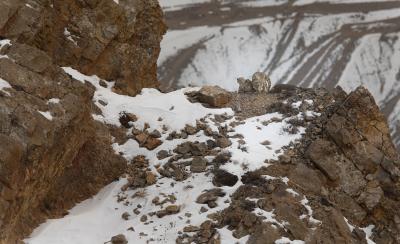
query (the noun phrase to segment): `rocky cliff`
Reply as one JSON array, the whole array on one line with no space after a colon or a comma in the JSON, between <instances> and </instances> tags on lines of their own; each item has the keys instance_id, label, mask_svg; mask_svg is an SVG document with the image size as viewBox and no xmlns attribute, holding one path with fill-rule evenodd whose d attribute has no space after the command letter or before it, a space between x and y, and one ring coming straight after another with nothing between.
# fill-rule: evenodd
<instances>
[{"instance_id":1,"label":"rocky cliff","mask_svg":"<svg viewBox=\"0 0 400 244\"><path fill-rule=\"evenodd\" d=\"M0 243L13 243L30 233L32 229L47 218L61 215L76 202L86 199L95 193L106 184L119 177L126 165L126 160L114 153L111 147L111 131L104 125L92 119L92 114L98 110L92 101L95 88L88 83L78 81L69 76L60 67L69 66L89 75L95 74L102 78L115 81L114 92L134 95L144 87L153 87L157 85L156 72L156 62L160 48L159 44L166 27L162 19L162 12L157 1L125 0L116 1L108 0L52 0L1 0L0 5Z\"/></svg>"}]
</instances>

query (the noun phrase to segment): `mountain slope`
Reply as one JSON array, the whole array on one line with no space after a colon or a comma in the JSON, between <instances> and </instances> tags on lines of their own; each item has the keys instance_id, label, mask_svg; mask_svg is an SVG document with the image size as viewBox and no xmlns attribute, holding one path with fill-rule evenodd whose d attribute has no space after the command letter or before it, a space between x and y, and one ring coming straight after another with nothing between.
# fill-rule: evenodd
<instances>
[{"instance_id":1,"label":"mountain slope","mask_svg":"<svg viewBox=\"0 0 400 244\"><path fill-rule=\"evenodd\" d=\"M160 2L165 6L167 23L170 29L162 43L162 51L159 60L159 76L165 89L179 86L211 84L218 84L227 89L233 90L237 88L234 80L241 76L247 77L258 70L268 72L273 83L286 83L309 87L325 87L330 89L338 85L349 91L360 85L364 85L370 90L388 119L390 124L395 143L400 146L400 46L400 1L274 1L270 0L248 1L197 1L192 3L188 1L181 4L166 0Z\"/></svg>"}]
</instances>

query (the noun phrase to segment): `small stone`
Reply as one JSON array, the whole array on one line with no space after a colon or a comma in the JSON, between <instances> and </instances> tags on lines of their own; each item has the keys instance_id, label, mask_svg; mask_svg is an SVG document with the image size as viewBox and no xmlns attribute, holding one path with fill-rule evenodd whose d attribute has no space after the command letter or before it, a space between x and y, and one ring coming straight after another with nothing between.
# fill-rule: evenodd
<instances>
[{"instance_id":1,"label":"small stone","mask_svg":"<svg viewBox=\"0 0 400 244\"><path fill-rule=\"evenodd\" d=\"M266 187L266 191L269 195L270 194L275 191L276 187L272 184L268 184Z\"/></svg>"},{"instance_id":2,"label":"small stone","mask_svg":"<svg viewBox=\"0 0 400 244\"><path fill-rule=\"evenodd\" d=\"M203 213L207 212L209 210L205 207L203 205L200 209L200 212Z\"/></svg>"},{"instance_id":3,"label":"small stone","mask_svg":"<svg viewBox=\"0 0 400 244\"><path fill-rule=\"evenodd\" d=\"M141 222L146 222L148 218L147 215L142 215L140 219Z\"/></svg>"},{"instance_id":4,"label":"small stone","mask_svg":"<svg viewBox=\"0 0 400 244\"><path fill-rule=\"evenodd\" d=\"M183 230L183 232L196 232L200 230L200 228L196 226L188 225L190 226L185 226Z\"/></svg>"},{"instance_id":5,"label":"small stone","mask_svg":"<svg viewBox=\"0 0 400 244\"><path fill-rule=\"evenodd\" d=\"M230 173L224 170L219 169L214 172L213 183L214 185L219 187L224 186L231 186L231 187L235 185L239 179L237 176Z\"/></svg>"},{"instance_id":6,"label":"small stone","mask_svg":"<svg viewBox=\"0 0 400 244\"><path fill-rule=\"evenodd\" d=\"M216 142L216 146L221 148L225 148L230 146L231 145L232 145L231 141L227 138L225 137L221 137L217 139Z\"/></svg>"},{"instance_id":7,"label":"small stone","mask_svg":"<svg viewBox=\"0 0 400 244\"><path fill-rule=\"evenodd\" d=\"M108 104L109 103L105 101L100 99L100 100L97 101L103 106L107 106Z\"/></svg>"},{"instance_id":8,"label":"small stone","mask_svg":"<svg viewBox=\"0 0 400 244\"><path fill-rule=\"evenodd\" d=\"M126 238L123 234L118 234L120 235L113 236L111 239L111 243L114 244L127 244L128 242Z\"/></svg>"},{"instance_id":9,"label":"small stone","mask_svg":"<svg viewBox=\"0 0 400 244\"><path fill-rule=\"evenodd\" d=\"M123 218L121 219L128 220L129 220L130 214L128 212L124 212L121 217Z\"/></svg>"},{"instance_id":10,"label":"small stone","mask_svg":"<svg viewBox=\"0 0 400 244\"><path fill-rule=\"evenodd\" d=\"M156 129L152 131L149 135L154 138L161 138L162 134L161 136L161 133L157 130Z\"/></svg>"},{"instance_id":11,"label":"small stone","mask_svg":"<svg viewBox=\"0 0 400 244\"><path fill-rule=\"evenodd\" d=\"M218 204L214 201L211 201L207 202L208 207L210 208L214 208L218 206Z\"/></svg>"},{"instance_id":12,"label":"small stone","mask_svg":"<svg viewBox=\"0 0 400 244\"><path fill-rule=\"evenodd\" d=\"M99 85L105 88L107 88L108 87L106 82L104 80L100 80L99 83Z\"/></svg>"},{"instance_id":13,"label":"small stone","mask_svg":"<svg viewBox=\"0 0 400 244\"><path fill-rule=\"evenodd\" d=\"M166 207L165 210L170 214L175 214L179 212L180 210L180 206L176 205L170 205Z\"/></svg>"},{"instance_id":14,"label":"small stone","mask_svg":"<svg viewBox=\"0 0 400 244\"><path fill-rule=\"evenodd\" d=\"M161 218L167 215L170 215L179 213L180 209L180 206L176 205L170 205L165 208L165 209L157 211L156 213L157 217Z\"/></svg>"},{"instance_id":15,"label":"small stone","mask_svg":"<svg viewBox=\"0 0 400 244\"><path fill-rule=\"evenodd\" d=\"M162 141L156 138L150 137L148 137L148 139L146 141L145 147L149 150L153 150L162 144Z\"/></svg>"},{"instance_id":16,"label":"small stone","mask_svg":"<svg viewBox=\"0 0 400 244\"><path fill-rule=\"evenodd\" d=\"M169 152L165 150L160 150L157 154L157 158L160 160L164 159L170 156Z\"/></svg>"},{"instance_id":17,"label":"small stone","mask_svg":"<svg viewBox=\"0 0 400 244\"><path fill-rule=\"evenodd\" d=\"M284 154L282 155L281 155L278 157L280 162L285 164L289 164L291 161L291 157L285 154Z\"/></svg>"},{"instance_id":18,"label":"small stone","mask_svg":"<svg viewBox=\"0 0 400 244\"><path fill-rule=\"evenodd\" d=\"M146 133L143 132L139 133L139 134L135 136L135 139L139 144L141 146L145 144L148 138L148 135Z\"/></svg>"},{"instance_id":19,"label":"small stone","mask_svg":"<svg viewBox=\"0 0 400 244\"><path fill-rule=\"evenodd\" d=\"M124 126L126 128L131 128L132 126L131 122L136 122L138 118L137 117L137 116L131 113L121 112L123 113L120 113L119 121L123 127Z\"/></svg>"},{"instance_id":20,"label":"small stone","mask_svg":"<svg viewBox=\"0 0 400 244\"><path fill-rule=\"evenodd\" d=\"M207 166L207 160L205 158L201 157L194 157L194 158L191 163L190 169L192 173L197 173L204 172L206 170Z\"/></svg>"},{"instance_id":21,"label":"small stone","mask_svg":"<svg viewBox=\"0 0 400 244\"><path fill-rule=\"evenodd\" d=\"M186 125L184 129L187 134L189 135L193 135L197 133L197 128L190 125Z\"/></svg>"},{"instance_id":22,"label":"small stone","mask_svg":"<svg viewBox=\"0 0 400 244\"><path fill-rule=\"evenodd\" d=\"M215 201L219 198L217 197L221 197L225 196L225 192L221 191L223 190L219 188L215 188L210 190L198 196L197 200L196 198L196 203L203 204L205 204L211 201Z\"/></svg>"},{"instance_id":23,"label":"small stone","mask_svg":"<svg viewBox=\"0 0 400 244\"><path fill-rule=\"evenodd\" d=\"M261 145L267 146L271 145L271 142L268 140L264 140L266 141L261 142Z\"/></svg>"}]
</instances>

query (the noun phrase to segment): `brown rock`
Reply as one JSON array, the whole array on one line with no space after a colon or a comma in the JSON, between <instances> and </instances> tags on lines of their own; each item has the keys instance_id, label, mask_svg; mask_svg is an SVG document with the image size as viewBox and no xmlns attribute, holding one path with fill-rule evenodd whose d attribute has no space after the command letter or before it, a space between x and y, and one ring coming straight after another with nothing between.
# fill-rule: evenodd
<instances>
[{"instance_id":1,"label":"brown rock","mask_svg":"<svg viewBox=\"0 0 400 244\"><path fill-rule=\"evenodd\" d=\"M118 234L120 235L113 236L111 239L111 243L114 244L127 244L128 242L126 238L123 234Z\"/></svg>"},{"instance_id":2,"label":"brown rock","mask_svg":"<svg viewBox=\"0 0 400 244\"><path fill-rule=\"evenodd\" d=\"M119 121L123 127L124 126L126 128L131 128L132 126L133 125L129 123L132 122L136 122L137 120L137 116L133 114L129 113L126 113L124 112L120 114Z\"/></svg>"},{"instance_id":3,"label":"brown rock","mask_svg":"<svg viewBox=\"0 0 400 244\"><path fill-rule=\"evenodd\" d=\"M232 146L232 143L228 138L224 137L220 137L216 139L216 146L222 148L226 148L230 146L231 144Z\"/></svg>"},{"instance_id":4,"label":"brown rock","mask_svg":"<svg viewBox=\"0 0 400 244\"><path fill-rule=\"evenodd\" d=\"M198 93L198 98L200 102L205 103L212 107L218 107L216 108L224 107L231 100L231 96L230 93L218 86L203 86Z\"/></svg>"},{"instance_id":5,"label":"brown rock","mask_svg":"<svg viewBox=\"0 0 400 244\"><path fill-rule=\"evenodd\" d=\"M149 136L146 133L142 132L141 133L135 136L135 139L139 144L141 146L145 144Z\"/></svg>"},{"instance_id":6,"label":"brown rock","mask_svg":"<svg viewBox=\"0 0 400 244\"><path fill-rule=\"evenodd\" d=\"M204 172L205 171L207 167L207 163L208 163L206 159L202 157L194 157L194 158L191 162L190 168L191 172L196 173Z\"/></svg>"},{"instance_id":7,"label":"brown rock","mask_svg":"<svg viewBox=\"0 0 400 244\"><path fill-rule=\"evenodd\" d=\"M219 169L214 172L213 183L214 185L218 187L225 186L231 186L231 187L235 185L239 179L237 176L230 173L224 170Z\"/></svg>"},{"instance_id":8,"label":"brown rock","mask_svg":"<svg viewBox=\"0 0 400 244\"><path fill-rule=\"evenodd\" d=\"M188 225L190 226L185 226L183 230L185 232L196 232L200 230L200 228L196 226Z\"/></svg>"},{"instance_id":9,"label":"brown rock","mask_svg":"<svg viewBox=\"0 0 400 244\"><path fill-rule=\"evenodd\" d=\"M225 192L223 192L223 190L219 188L215 188L210 190L198 196L197 200L196 198L196 203L203 204L205 204L209 202L213 202L217 200L219 196L220 197L225 196Z\"/></svg>"},{"instance_id":10,"label":"brown rock","mask_svg":"<svg viewBox=\"0 0 400 244\"><path fill-rule=\"evenodd\" d=\"M330 180L334 181L339 178L339 172L334 158L332 155L335 151L332 144L330 142L320 139L312 143L307 150L306 154L312 161Z\"/></svg>"}]
</instances>

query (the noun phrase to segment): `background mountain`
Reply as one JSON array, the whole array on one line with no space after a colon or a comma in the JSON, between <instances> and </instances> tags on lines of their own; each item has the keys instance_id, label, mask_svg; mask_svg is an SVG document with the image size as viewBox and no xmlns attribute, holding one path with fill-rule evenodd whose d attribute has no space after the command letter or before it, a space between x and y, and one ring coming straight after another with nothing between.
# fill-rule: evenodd
<instances>
[{"instance_id":1,"label":"background mountain","mask_svg":"<svg viewBox=\"0 0 400 244\"><path fill-rule=\"evenodd\" d=\"M400 147L400 55L400 1L370 0L365 1L351 0L301 0L297 1L283 0L260 0L256 1L236 0L227 1L185 0L160 0L164 10L169 30L163 41L159 61L159 77L164 88L169 89L181 86L193 85L216 84L231 90L237 89L236 78L240 76L248 77L257 70L267 72L274 84L286 83L309 87L321 87L332 88L340 84L348 92L360 85L367 86L388 119L396 146Z\"/></svg>"}]
</instances>

